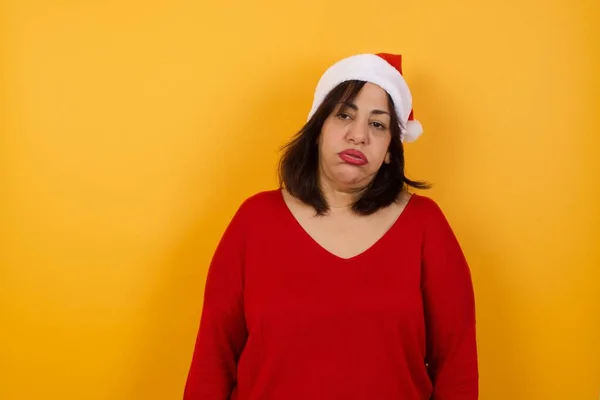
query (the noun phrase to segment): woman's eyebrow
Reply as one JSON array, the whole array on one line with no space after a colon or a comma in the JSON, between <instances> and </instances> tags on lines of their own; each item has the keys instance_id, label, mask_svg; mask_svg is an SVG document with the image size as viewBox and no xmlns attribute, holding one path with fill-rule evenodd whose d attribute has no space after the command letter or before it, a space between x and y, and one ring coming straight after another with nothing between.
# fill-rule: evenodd
<instances>
[{"instance_id":1,"label":"woman's eyebrow","mask_svg":"<svg viewBox=\"0 0 600 400\"><path fill-rule=\"evenodd\" d=\"M353 103L347 102L341 102L340 104L344 107L350 108L356 111L358 111L358 107ZM382 110L376 109L371 111L371 114L381 115L382 114L386 114L391 116L389 112Z\"/></svg>"}]
</instances>

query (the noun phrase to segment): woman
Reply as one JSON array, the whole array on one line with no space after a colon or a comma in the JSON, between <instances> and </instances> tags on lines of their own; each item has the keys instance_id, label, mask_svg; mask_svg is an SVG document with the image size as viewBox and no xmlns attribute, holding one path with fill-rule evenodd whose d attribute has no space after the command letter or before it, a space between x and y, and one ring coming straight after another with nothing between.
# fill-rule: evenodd
<instances>
[{"instance_id":1,"label":"woman","mask_svg":"<svg viewBox=\"0 0 600 400\"><path fill-rule=\"evenodd\" d=\"M339 61L327 70L318 84L307 124L286 147L280 165L281 189L254 194L241 205L226 230L213 256L207 279L202 316L184 394L184 400L278 400L313 399L426 400L469 400L478 398L478 373L475 324L474 294L469 269L458 242L440 208L428 197L408 192L409 187L424 188L428 185L404 177L403 142L414 141L421 133L420 124L413 119L411 94L402 76L400 56L385 54L361 54Z\"/></svg>"}]
</instances>

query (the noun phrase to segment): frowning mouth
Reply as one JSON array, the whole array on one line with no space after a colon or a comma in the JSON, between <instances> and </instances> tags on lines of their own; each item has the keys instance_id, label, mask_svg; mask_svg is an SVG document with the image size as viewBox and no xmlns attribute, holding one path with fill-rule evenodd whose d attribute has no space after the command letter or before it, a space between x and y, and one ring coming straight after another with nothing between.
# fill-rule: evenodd
<instances>
[{"instance_id":1,"label":"frowning mouth","mask_svg":"<svg viewBox=\"0 0 600 400\"><path fill-rule=\"evenodd\" d=\"M352 149L348 149L339 153L339 157L345 162L349 164L359 166L364 165L368 163L367 157L361 152L357 150Z\"/></svg>"}]
</instances>

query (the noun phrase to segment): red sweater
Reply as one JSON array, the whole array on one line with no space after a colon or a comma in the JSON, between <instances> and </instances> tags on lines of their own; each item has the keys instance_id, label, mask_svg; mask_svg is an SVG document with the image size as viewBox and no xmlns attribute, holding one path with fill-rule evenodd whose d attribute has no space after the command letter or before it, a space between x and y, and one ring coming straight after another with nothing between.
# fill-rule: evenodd
<instances>
[{"instance_id":1,"label":"red sweater","mask_svg":"<svg viewBox=\"0 0 600 400\"><path fill-rule=\"evenodd\" d=\"M213 256L206 283L202 316L184 394L184 400L316 400L320 399L401 400L472 400L478 398L478 370L476 342L474 296L469 269L458 242L440 208L428 197L414 194L399 218L384 236L365 252L349 259L340 258L320 247L299 225L287 207L279 189L253 195L241 205L226 230Z\"/></svg>"}]
</instances>

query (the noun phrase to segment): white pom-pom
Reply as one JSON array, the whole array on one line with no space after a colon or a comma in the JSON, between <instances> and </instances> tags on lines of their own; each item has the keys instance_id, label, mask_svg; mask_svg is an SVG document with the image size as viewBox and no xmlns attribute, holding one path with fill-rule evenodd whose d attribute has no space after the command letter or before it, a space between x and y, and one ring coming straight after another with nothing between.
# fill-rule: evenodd
<instances>
[{"instance_id":1,"label":"white pom-pom","mask_svg":"<svg viewBox=\"0 0 600 400\"><path fill-rule=\"evenodd\" d=\"M402 138L404 142L413 142L419 138L423 132L423 128L420 122L416 120L409 120L406 124L406 129L403 133Z\"/></svg>"}]
</instances>

